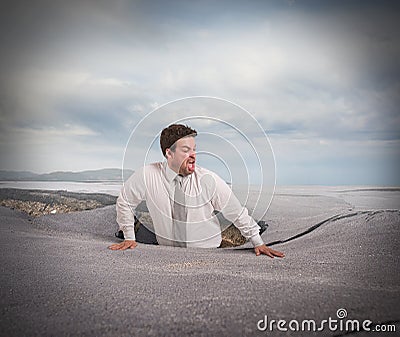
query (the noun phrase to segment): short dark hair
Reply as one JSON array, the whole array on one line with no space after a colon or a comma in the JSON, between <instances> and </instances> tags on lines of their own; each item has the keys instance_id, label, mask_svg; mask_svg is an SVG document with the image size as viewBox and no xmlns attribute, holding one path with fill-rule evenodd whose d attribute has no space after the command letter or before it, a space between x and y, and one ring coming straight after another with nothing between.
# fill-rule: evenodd
<instances>
[{"instance_id":1,"label":"short dark hair","mask_svg":"<svg viewBox=\"0 0 400 337\"><path fill-rule=\"evenodd\" d=\"M180 139L189 136L195 137L197 134L196 130L193 129L186 125L180 124L172 124L162 130L160 138L160 144L163 155L166 156L166 148L170 148L174 151L173 145Z\"/></svg>"}]
</instances>

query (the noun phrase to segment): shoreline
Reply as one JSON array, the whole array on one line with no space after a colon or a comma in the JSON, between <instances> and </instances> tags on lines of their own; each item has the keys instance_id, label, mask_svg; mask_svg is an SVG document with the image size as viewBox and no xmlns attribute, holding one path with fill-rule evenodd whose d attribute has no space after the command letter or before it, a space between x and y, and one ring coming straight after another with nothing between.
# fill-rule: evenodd
<instances>
[{"instance_id":1,"label":"shoreline","mask_svg":"<svg viewBox=\"0 0 400 337\"><path fill-rule=\"evenodd\" d=\"M103 193L90 193L70 192L63 190L45 190L29 189L7 188L0 188L0 205L6 207L19 210L24 212L31 216L36 217L49 214L60 214L99 208L115 204L117 197Z\"/></svg>"}]
</instances>

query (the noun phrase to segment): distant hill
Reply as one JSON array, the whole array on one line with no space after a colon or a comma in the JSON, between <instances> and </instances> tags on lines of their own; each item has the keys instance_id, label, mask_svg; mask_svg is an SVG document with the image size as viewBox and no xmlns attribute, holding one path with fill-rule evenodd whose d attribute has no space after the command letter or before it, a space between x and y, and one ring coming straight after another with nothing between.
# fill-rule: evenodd
<instances>
[{"instance_id":1,"label":"distant hill","mask_svg":"<svg viewBox=\"0 0 400 337\"><path fill-rule=\"evenodd\" d=\"M108 169L90 170L82 171L78 172L66 171L59 171L43 174L37 174L32 172L26 171L8 171L0 170L0 181L72 181L77 182L100 181L120 181L122 178L122 170L114 168L106 168ZM134 171L125 169L124 172L124 179L126 180Z\"/></svg>"}]
</instances>

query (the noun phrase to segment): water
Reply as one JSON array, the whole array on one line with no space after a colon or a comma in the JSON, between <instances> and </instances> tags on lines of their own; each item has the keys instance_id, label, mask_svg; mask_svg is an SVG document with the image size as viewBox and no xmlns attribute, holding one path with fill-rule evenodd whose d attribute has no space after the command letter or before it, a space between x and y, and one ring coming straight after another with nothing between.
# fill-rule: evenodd
<instances>
[{"instance_id":1,"label":"water","mask_svg":"<svg viewBox=\"0 0 400 337\"><path fill-rule=\"evenodd\" d=\"M69 182L61 181L0 181L0 188L10 188L31 189L54 190L62 190L71 192L86 193L102 193L109 194L117 197L122 186L122 182L117 181L95 182Z\"/></svg>"}]
</instances>

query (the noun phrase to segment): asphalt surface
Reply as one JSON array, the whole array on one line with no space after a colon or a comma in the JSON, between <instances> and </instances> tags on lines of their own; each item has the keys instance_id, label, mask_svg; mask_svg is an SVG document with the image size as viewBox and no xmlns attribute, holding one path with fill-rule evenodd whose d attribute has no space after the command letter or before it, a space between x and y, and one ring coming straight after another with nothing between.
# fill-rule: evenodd
<instances>
[{"instance_id":1,"label":"asphalt surface","mask_svg":"<svg viewBox=\"0 0 400 337\"><path fill-rule=\"evenodd\" d=\"M259 321L283 320L292 321L314 320L319 327L321 322L330 318L344 323L348 320L372 321L371 329L377 324L394 324L397 333L380 333L364 332L352 334L358 336L395 336L400 330L400 271L399 254L400 211L393 209L368 210L345 206L340 209L341 214L328 220L340 207L325 200L325 213L319 210L313 213L298 208L298 222L292 205L293 218L285 213L279 228L270 226L265 234L265 241L290 240L272 247L286 252L285 259L271 259L265 256L256 257L251 249L189 249L140 244L136 249L129 251L110 251L107 246L119 240L111 236L116 229L114 206L94 210L67 214L51 215L33 219L22 213L0 207L1 241L1 303L0 336L268 336L336 336L349 334L338 326L335 332L326 325L322 331L279 331L276 324L262 332L256 327ZM294 234L320 222L319 227L294 239ZM339 321L336 313L340 309L345 309L348 316ZM272 224L277 226L279 222L277 211L272 211ZM288 229L281 228L285 223Z\"/></svg>"}]
</instances>

